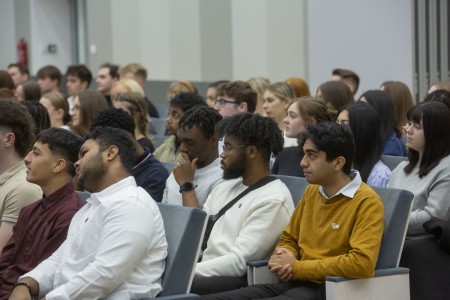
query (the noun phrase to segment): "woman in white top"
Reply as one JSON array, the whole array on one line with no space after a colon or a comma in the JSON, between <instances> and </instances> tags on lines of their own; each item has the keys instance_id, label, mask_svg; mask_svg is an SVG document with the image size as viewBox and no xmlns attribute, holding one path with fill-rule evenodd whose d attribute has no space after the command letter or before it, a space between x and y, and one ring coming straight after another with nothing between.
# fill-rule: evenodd
<instances>
[{"instance_id":1,"label":"woman in white top","mask_svg":"<svg viewBox=\"0 0 450 300\"><path fill-rule=\"evenodd\" d=\"M58 127L70 130L69 129L69 125L65 125L70 122L71 118L69 112L69 106L66 97L62 93L58 92L51 92L42 96L39 101L42 105L46 108L50 118L51 123L51 127Z\"/></svg>"},{"instance_id":2,"label":"woman in white top","mask_svg":"<svg viewBox=\"0 0 450 300\"><path fill-rule=\"evenodd\" d=\"M408 161L400 163L392 173L388 187L399 188L411 191L414 195L413 205L409 223L408 234L417 234L424 233L423 223L433 217L445 220L450 220L450 136L447 131L450 126L450 110L445 104L435 101L418 103L407 112L408 122L406 129L408 156Z\"/></svg>"},{"instance_id":3,"label":"woman in white top","mask_svg":"<svg viewBox=\"0 0 450 300\"><path fill-rule=\"evenodd\" d=\"M271 118L277 123L279 128L284 132L285 126L283 121L287 114L287 110L291 102L294 97L294 92L291 86L284 82L278 82L268 86L265 91L263 95L263 103L262 107L266 115ZM284 134L284 147L294 146L297 145L296 139L288 138Z\"/></svg>"}]
</instances>

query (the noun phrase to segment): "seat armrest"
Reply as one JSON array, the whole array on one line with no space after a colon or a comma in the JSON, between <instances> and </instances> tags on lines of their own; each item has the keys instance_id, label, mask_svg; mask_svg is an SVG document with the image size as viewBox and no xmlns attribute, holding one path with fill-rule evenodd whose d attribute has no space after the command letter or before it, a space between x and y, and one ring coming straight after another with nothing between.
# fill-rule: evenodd
<instances>
[{"instance_id":1,"label":"seat armrest","mask_svg":"<svg viewBox=\"0 0 450 300\"><path fill-rule=\"evenodd\" d=\"M408 274L410 270L407 268L400 267L396 267L394 268L390 268L375 270L375 274L374 277L378 277L394 275L401 274Z\"/></svg>"},{"instance_id":2,"label":"seat armrest","mask_svg":"<svg viewBox=\"0 0 450 300\"><path fill-rule=\"evenodd\" d=\"M181 299L185 300L196 299L200 298L200 296L196 294L189 293L189 294L172 295L160 297L155 298L155 299L168 300L181 300Z\"/></svg>"},{"instance_id":3,"label":"seat armrest","mask_svg":"<svg viewBox=\"0 0 450 300\"><path fill-rule=\"evenodd\" d=\"M394 268L391 268L375 270L374 278L375 277L379 277L395 275L400 274L405 274L409 273L409 269L407 268L398 267ZM338 276L327 276L326 281L335 282L339 282L353 280L355 279Z\"/></svg>"},{"instance_id":4,"label":"seat armrest","mask_svg":"<svg viewBox=\"0 0 450 300\"><path fill-rule=\"evenodd\" d=\"M259 267L268 266L268 260L250 260L246 262L247 266L254 267Z\"/></svg>"},{"instance_id":5,"label":"seat armrest","mask_svg":"<svg viewBox=\"0 0 450 300\"><path fill-rule=\"evenodd\" d=\"M200 296L196 294L188 293L189 294L185 294L171 295L165 296L153 298L146 298L141 300L153 300L157 299L166 300L187 300L196 299L200 298Z\"/></svg>"},{"instance_id":6,"label":"seat armrest","mask_svg":"<svg viewBox=\"0 0 450 300\"><path fill-rule=\"evenodd\" d=\"M278 277L268 269L268 260L251 260L247 262L247 273L248 285L261 284L271 283L275 283L279 282Z\"/></svg>"}]
</instances>

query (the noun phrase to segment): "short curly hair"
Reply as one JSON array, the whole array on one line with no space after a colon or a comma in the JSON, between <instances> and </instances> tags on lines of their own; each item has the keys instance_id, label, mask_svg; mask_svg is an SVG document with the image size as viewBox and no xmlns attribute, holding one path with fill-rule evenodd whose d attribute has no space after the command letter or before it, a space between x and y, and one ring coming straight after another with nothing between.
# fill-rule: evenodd
<instances>
[{"instance_id":1,"label":"short curly hair","mask_svg":"<svg viewBox=\"0 0 450 300\"><path fill-rule=\"evenodd\" d=\"M170 101L170 106L179 108L184 112L195 106L204 106L206 107L207 105L202 96L196 93L190 92L180 92L171 100Z\"/></svg>"},{"instance_id":2,"label":"short curly hair","mask_svg":"<svg viewBox=\"0 0 450 300\"><path fill-rule=\"evenodd\" d=\"M215 110L207 106L197 106L187 110L182 117L179 122L179 128L192 128L195 124L199 128L205 138L209 139L214 136L215 132L215 127L218 122L222 120L222 116Z\"/></svg>"},{"instance_id":3,"label":"short curly hair","mask_svg":"<svg viewBox=\"0 0 450 300\"><path fill-rule=\"evenodd\" d=\"M35 133L34 135L35 128L34 121L32 117L25 106L20 104L20 102L13 100L8 100L0 100L0 127L2 127L13 133L15 137L15 150L23 159L31 149L35 139Z\"/></svg>"},{"instance_id":4,"label":"short curly hair","mask_svg":"<svg viewBox=\"0 0 450 300\"><path fill-rule=\"evenodd\" d=\"M263 152L266 159L269 160L271 154L277 156L283 149L284 141L282 133L279 127L271 118L249 113L241 113L226 119L226 128L224 128L224 136L232 136L238 138L247 144L255 145L259 150Z\"/></svg>"},{"instance_id":5,"label":"short curly hair","mask_svg":"<svg viewBox=\"0 0 450 300\"><path fill-rule=\"evenodd\" d=\"M97 115L93 121L90 130L92 131L94 128L99 127L101 128L106 127L119 128L124 130L134 136L135 124L133 119L131 115L121 109L111 107L100 112Z\"/></svg>"}]
</instances>

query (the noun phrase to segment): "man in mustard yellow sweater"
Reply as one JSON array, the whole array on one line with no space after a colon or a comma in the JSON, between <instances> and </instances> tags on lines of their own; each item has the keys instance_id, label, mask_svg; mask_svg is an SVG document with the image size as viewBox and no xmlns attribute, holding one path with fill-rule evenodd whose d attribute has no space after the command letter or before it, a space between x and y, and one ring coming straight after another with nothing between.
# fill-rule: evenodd
<instances>
[{"instance_id":1,"label":"man in mustard yellow sweater","mask_svg":"<svg viewBox=\"0 0 450 300\"><path fill-rule=\"evenodd\" d=\"M363 183L358 172L351 169L354 152L353 135L348 127L334 123L325 122L309 127L308 132L300 141L305 154L301 163L306 179L310 183L294 213L289 224L284 230L274 252L269 261L269 269L278 276L281 282L276 284L255 285L247 288L224 293L209 295L201 298L206 299L271 299L275 296L277 300L288 299L325 299L324 280L326 276L343 276L351 278L363 278L372 277L377 260L383 232L383 205L378 195L367 185Z\"/></svg>"}]
</instances>

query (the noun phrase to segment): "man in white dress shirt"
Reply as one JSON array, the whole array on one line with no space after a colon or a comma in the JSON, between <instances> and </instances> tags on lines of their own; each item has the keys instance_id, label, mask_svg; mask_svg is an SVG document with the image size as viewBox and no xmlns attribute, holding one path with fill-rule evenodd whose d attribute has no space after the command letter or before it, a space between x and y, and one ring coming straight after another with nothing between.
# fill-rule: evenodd
<instances>
[{"instance_id":1,"label":"man in white dress shirt","mask_svg":"<svg viewBox=\"0 0 450 300\"><path fill-rule=\"evenodd\" d=\"M167 255L167 246L162 219L158 207L145 190L137 186L131 172L135 159L135 149L126 132L120 129L106 127L99 129L94 129L87 137L80 150L79 159L75 164L78 179L84 188L91 193L86 205L74 216L70 225L66 241L48 258L31 271L20 278L14 288L10 299L30 299L30 296L46 299L136 299L154 297L161 291L161 277L164 270L164 261Z\"/></svg>"}]
</instances>

